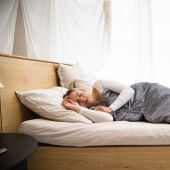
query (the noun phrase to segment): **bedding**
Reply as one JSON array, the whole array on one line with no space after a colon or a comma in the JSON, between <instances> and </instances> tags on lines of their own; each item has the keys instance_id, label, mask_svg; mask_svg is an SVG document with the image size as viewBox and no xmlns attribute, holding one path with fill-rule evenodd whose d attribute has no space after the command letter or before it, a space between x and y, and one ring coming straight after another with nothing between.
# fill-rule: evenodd
<instances>
[{"instance_id":1,"label":"bedding","mask_svg":"<svg viewBox=\"0 0 170 170\"><path fill-rule=\"evenodd\" d=\"M90 93L92 92L92 86L97 79L97 77L93 75L86 74L82 68L79 64L71 66L62 64L59 64L58 73L60 81L61 86L66 88L69 89L77 88L85 90Z\"/></svg>"},{"instance_id":2,"label":"bedding","mask_svg":"<svg viewBox=\"0 0 170 170\"><path fill-rule=\"evenodd\" d=\"M18 132L21 133L28 134L36 138L38 142L50 144L54 145L69 146L75 146L79 147L90 146L97 146L118 145L170 145L170 126L167 124L156 124L145 122L136 122L120 121L108 122L88 124L82 123L60 122L49 120L44 119L40 119L36 119L24 121L19 127Z\"/></svg>"},{"instance_id":3,"label":"bedding","mask_svg":"<svg viewBox=\"0 0 170 170\"><path fill-rule=\"evenodd\" d=\"M59 64L58 70L58 74L60 81L61 86L66 88L69 89L71 84L75 79L80 77L84 75L84 71L83 70L79 64L71 66L63 64Z\"/></svg>"},{"instance_id":4,"label":"bedding","mask_svg":"<svg viewBox=\"0 0 170 170\"><path fill-rule=\"evenodd\" d=\"M142 82L141 83L137 83L131 86L134 89L135 93L133 98L126 104L122 107L116 111L111 113L113 115L114 119L119 121L121 120L134 121L138 121L145 120L149 122L155 123L159 123L163 122L170 123L170 88L164 86L156 83ZM112 91L108 90L107 90L103 93L103 97L104 97L107 104L105 105L109 105L115 101L118 95L118 94Z\"/></svg>"},{"instance_id":5,"label":"bedding","mask_svg":"<svg viewBox=\"0 0 170 170\"><path fill-rule=\"evenodd\" d=\"M70 85L70 89L78 88L84 90L85 90L90 93L92 93L93 85L97 79L95 76L89 75L85 75L83 76L82 76L78 78L75 79Z\"/></svg>"},{"instance_id":6,"label":"bedding","mask_svg":"<svg viewBox=\"0 0 170 170\"><path fill-rule=\"evenodd\" d=\"M92 123L92 121L80 114L71 110L68 110L64 108L61 104L61 103L63 99L63 95L66 93L67 89L62 87L57 86L52 88L46 89L39 89L24 91L16 91L16 93L20 100L22 104L23 104L30 109L42 117L44 117L53 120L60 121L73 122L77 122Z\"/></svg>"}]
</instances>

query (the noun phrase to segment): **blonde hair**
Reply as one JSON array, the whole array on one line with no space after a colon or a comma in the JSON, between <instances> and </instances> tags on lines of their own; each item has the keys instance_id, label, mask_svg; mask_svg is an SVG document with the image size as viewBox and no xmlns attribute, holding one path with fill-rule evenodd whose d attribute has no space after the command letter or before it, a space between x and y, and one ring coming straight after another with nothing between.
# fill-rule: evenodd
<instances>
[{"instance_id":1,"label":"blonde hair","mask_svg":"<svg viewBox=\"0 0 170 170\"><path fill-rule=\"evenodd\" d=\"M63 99L64 98L67 96L68 96L75 91L77 92L84 91L82 89L76 88L72 88L74 89L70 89L66 92L67 93L63 95Z\"/></svg>"}]
</instances>

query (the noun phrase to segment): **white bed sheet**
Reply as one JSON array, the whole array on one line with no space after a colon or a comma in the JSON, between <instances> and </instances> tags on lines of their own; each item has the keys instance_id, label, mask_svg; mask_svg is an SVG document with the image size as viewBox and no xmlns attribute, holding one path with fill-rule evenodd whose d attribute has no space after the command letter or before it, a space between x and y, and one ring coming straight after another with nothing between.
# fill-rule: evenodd
<instances>
[{"instance_id":1,"label":"white bed sheet","mask_svg":"<svg viewBox=\"0 0 170 170\"><path fill-rule=\"evenodd\" d=\"M88 124L84 123L78 123L58 122L44 119L40 119L35 119L26 121L22 123L18 130L19 134L20 133L28 134L36 138L38 142L50 144L54 145L69 146L75 146L79 147L88 146L95 146L118 145L170 145L170 124L155 124L144 122L137 122L119 121L99 123Z\"/></svg>"}]
</instances>

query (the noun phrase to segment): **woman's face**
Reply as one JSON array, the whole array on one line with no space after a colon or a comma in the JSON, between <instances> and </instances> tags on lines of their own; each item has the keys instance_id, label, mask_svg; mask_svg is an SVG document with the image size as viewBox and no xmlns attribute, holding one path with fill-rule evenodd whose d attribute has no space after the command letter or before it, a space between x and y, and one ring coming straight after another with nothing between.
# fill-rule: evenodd
<instances>
[{"instance_id":1,"label":"woman's face","mask_svg":"<svg viewBox=\"0 0 170 170\"><path fill-rule=\"evenodd\" d=\"M93 106L94 100L93 96L88 93L87 92L83 90L78 90L80 91L74 91L69 95L65 97L71 100L76 102L81 106L88 108L92 106Z\"/></svg>"}]
</instances>

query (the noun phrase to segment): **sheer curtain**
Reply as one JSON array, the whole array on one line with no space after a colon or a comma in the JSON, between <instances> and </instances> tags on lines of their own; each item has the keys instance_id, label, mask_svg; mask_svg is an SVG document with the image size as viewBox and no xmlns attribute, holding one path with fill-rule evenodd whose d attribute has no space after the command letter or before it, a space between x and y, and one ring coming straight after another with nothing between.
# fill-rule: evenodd
<instances>
[{"instance_id":1,"label":"sheer curtain","mask_svg":"<svg viewBox=\"0 0 170 170\"><path fill-rule=\"evenodd\" d=\"M151 3L151 8L152 28L152 40L153 54L154 62L153 60L154 71L154 75L155 81L169 86L170 88L170 1L168 0L152 0Z\"/></svg>"},{"instance_id":2,"label":"sheer curtain","mask_svg":"<svg viewBox=\"0 0 170 170\"><path fill-rule=\"evenodd\" d=\"M113 79L130 84L137 82L143 81L158 82L165 85L170 86L170 69L169 65L170 49L169 45L170 43L170 32L169 34L170 26L170 2L167 0L112 0L112 11L111 18L112 26L111 30L112 36L111 35L112 47L112 54L107 63L99 70L98 75L105 78Z\"/></svg>"},{"instance_id":3,"label":"sheer curtain","mask_svg":"<svg viewBox=\"0 0 170 170\"><path fill-rule=\"evenodd\" d=\"M0 0L0 52L5 53L12 54L14 38L15 27L17 14L18 4L18 0Z\"/></svg>"},{"instance_id":4,"label":"sheer curtain","mask_svg":"<svg viewBox=\"0 0 170 170\"><path fill-rule=\"evenodd\" d=\"M56 34L52 35L52 30L56 30L55 24L54 26L55 21L53 21L53 15L54 7L53 5L54 1L50 0L20 0L23 16L25 32L26 41L27 47L28 57L37 58L43 58L50 59L56 54L53 54L53 46L55 49L55 43L53 44L54 39L56 38Z\"/></svg>"},{"instance_id":5,"label":"sheer curtain","mask_svg":"<svg viewBox=\"0 0 170 170\"><path fill-rule=\"evenodd\" d=\"M152 60L151 45L150 15L150 1L146 0L112 0L111 11L112 11L111 16L111 21L112 25L111 32L112 50L112 54L108 61L104 66L99 72L102 77L110 79L114 79L118 81L125 82L130 84L134 83L138 81L148 81L152 79L152 69L151 65Z\"/></svg>"},{"instance_id":6,"label":"sheer curtain","mask_svg":"<svg viewBox=\"0 0 170 170\"><path fill-rule=\"evenodd\" d=\"M67 63L79 63L87 70L93 72L97 70L104 63L108 56L109 50L109 46L108 31L105 26L105 16L103 8L103 0L48 0L21 0L21 4L23 13L24 23L26 34L27 49L29 57L40 58L44 57L45 58Z\"/></svg>"}]
</instances>

